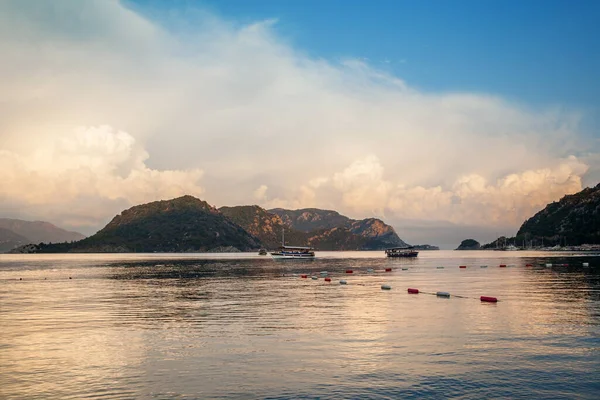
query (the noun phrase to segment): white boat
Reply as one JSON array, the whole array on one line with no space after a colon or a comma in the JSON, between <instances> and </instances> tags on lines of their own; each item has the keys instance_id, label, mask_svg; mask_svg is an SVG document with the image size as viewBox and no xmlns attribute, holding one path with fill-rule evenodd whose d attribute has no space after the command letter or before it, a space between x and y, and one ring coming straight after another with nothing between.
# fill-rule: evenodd
<instances>
[{"instance_id":1,"label":"white boat","mask_svg":"<svg viewBox=\"0 0 600 400\"><path fill-rule=\"evenodd\" d=\"M285 246L284 233L282 229L282 246L280 246L278 251L270 253L273 259L315 259L315 253L311 247L297 246Z\"/></svg>"}]
</instances>

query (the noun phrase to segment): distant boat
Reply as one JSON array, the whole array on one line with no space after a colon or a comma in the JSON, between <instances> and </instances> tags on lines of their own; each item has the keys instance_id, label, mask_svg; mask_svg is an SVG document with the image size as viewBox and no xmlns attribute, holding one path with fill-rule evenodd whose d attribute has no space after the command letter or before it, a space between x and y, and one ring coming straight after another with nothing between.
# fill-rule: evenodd
<instances>
[{"instance_id":1,"label":"distant boat","mask_svg":"<svg viewBox=\"0 0 600 400\"><path fill-rule=\"evenodd\" d=\"M273 259L315 259L315 253L311 247L295 246L285 246L284 231L282 228L282 246L280 246L278 251L270 253Z\"/></svg>"},{"instance_id":2,"label":"distant boat","mask_svg":"<svg viewBox=\"0 0 600 400\"><path fill-rule=\"evenodd\" d=\"M397 248L393 248L387 249L385 250L385 254L389 257L417 257L418 255L418 251L415 251L413 247L395 247Z\"/></svg>"},{"instance_id":3,"label":"distant boat","mask_svg":"<svg viewBox=\"0 0 600 400\"><path fill-rule=\"evenodd\" d=\"M267 249L261 248L258 253L258 255L266 255L268 254L266 250Z\"/></svg>"}]
</instances>

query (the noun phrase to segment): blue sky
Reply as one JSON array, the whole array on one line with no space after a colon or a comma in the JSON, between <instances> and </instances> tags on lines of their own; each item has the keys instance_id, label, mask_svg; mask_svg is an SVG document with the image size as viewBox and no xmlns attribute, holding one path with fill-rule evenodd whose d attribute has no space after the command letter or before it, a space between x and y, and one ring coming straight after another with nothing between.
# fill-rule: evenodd
<instances>
[{"instance_id":1,"label":"blue sky","mask_svg":"<svg viewBox=\"0 0 600 400\"><path fill-rule=\"evenodd\" d=\"M265 0L259 1L215 0L162 2L137 0L125 3L155 20L168 19L169 12L181 13L195 9L205 9L228 20L242 24L269 19L277 19L276 31L295 47L313 57L335 60L349 57L366 59L370 63L393 73L420 90L438 92L476 92L496 94L511 100L525 103L533 107L552 105L600 111L600 2L541 0L517 1L404 1L382 0L375 1L339 0L318 1ZM593 111L587 118L594 118Z\"/></svg>"}]
</instances>

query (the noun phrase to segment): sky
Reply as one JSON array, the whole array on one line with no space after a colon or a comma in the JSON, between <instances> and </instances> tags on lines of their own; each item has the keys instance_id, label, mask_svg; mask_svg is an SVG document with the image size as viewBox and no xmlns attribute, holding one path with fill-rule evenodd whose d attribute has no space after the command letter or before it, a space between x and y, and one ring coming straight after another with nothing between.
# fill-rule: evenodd
<instances>
[{"instance_id":1,"label":"sky","mask_svg":"<svg viewBox=\"0 0 600 400\"><path fill-rule=\"evenodd\" d=\"M450 248L470 237L486 243L501 235L514 235L523 221L550 202L600 182L599 141L600 3L589 1L311 1L152 1L68 0L48 2L0 0L0 216L44 220L90 235L131 205L190 194L217 206L251 204L266 207L334 209L352 218L378 217L394 227L402 239L413 244L428 243Z\"/></svg>"}]
</instances>

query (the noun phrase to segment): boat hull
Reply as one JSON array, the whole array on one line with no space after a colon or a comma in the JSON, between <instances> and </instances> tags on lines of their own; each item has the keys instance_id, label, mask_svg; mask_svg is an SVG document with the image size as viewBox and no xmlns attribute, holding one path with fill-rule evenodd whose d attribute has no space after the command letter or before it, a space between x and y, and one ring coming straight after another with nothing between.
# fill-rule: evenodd
<instances>
[{"instance_id":1,"label":"boat hull","mask_svg":"<svg viewBox=\"0 0 600 400\"><path fill-rule=\"evenodd\" d=\"M315 254L302 254L280 253L271 253L271 257L276 260L283 259L298 259L311 260L315 258Z\"/></svg>"},{"instance_id":2,"label":"boat hull","mask_svg":"<svg viewBox=\"0 0 600 400\"><path fill-rule=\"evenodd\" d=\"M413 258L418 256L418 252L405 252L403 253L387 253L387 257L396 258Z\"/></svg>"}]
</instances>

